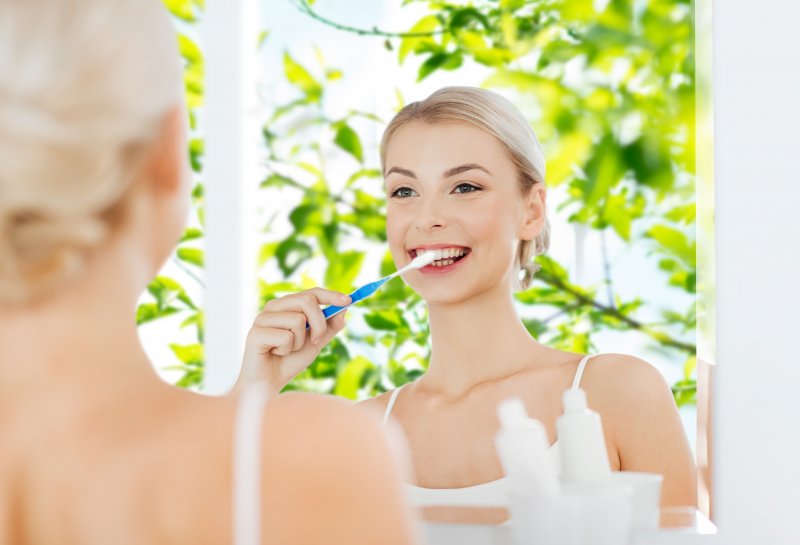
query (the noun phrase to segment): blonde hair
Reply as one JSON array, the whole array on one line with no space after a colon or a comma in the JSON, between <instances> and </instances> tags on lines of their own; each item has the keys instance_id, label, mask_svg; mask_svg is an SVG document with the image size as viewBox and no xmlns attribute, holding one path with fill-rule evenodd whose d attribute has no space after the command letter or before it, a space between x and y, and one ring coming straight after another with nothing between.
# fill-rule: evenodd
<instances>
[{"instance_id":1,"label":"blonde hair","mask_svg":"<svg viewBox=\"0 0 800 545\"><path fill-rule=\"evenodd\" d=\"M519 187L525 196L536 183L545 183L545 159L538 139L518 109L508 100L494 92L479 88L454 86L440 89L422 101L410 103L397 113L384 132L380 146L381 166L385 172L386 152L392 139L399 129L412 122L439 123L464 122L474 125L495 137L502 146L517 169ZM542 230L533 240L520 240L516 258L516 267L519 272L515 289L524 290L529 287L539 267L533 260L538 255L544 254L549 249L550 225L547 219Z\"/></svg>"},{"instance_id":2,"label":"blonde hair","mask_svg":"<svg viewBox=\"0 0 800 545\"><path fill-rule=\"evenodd\" d=\"M178 104L182 95L181 69L175 32L160 0L0 0L0 302L23 302L36 297L82 271L89 252L108 237L124 206L124 195L150 144L155 141L168 110Z\"/></svg>"}]
</instances>

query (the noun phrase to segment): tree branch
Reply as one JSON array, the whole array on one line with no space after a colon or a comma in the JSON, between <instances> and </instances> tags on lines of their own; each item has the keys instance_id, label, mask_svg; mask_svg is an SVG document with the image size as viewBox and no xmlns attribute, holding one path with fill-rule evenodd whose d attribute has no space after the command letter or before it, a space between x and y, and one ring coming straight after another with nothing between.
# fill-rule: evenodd
<instances>
[{"instance_id":1,"label":"tree branch","mask_svg":"<svg viewBox=\"0 0 800 545\"><path fill-rule=\"evenodd\" d=\"M174 264L194 280L195 280L200 287L204 287L204 283L203 280L187 267L178 259L173 255L171 259Z\"/></svg>"},{"instance_id":2,"label":"tree branch","mask_svg":"<svg viewBox=\"0 0 800 545\"><path fill-rule=\"evenodd\" d=\"M612 317L649 336L661 344L682 350L692 355L696 354L697 350L696 344L687 343L673 338L667 334L653 329L647 325L623 314L617 309L602 304L592 299L565 283L561 279L541 273L537 273L537 278L547 284L570 294L580 303L597 309L607 315Z\"/></svg>"},{"instance_id":3,"label":"tree branch","mask_svg":"<svg viewBox=\"0 0 800 545\"><path fill-rule=\"evenodd\" d=\"M446 33L447 29L440 29L428 32L397 32L380 30L376 27L369 29L358 28L338 23L324 17L319 14L312 9L307 0L289 0L297 9L311 18L325 25L339 30L356 34L362 36L377 36L389 38L406 38L429 37Z\"/></svg>"}]
</instances>

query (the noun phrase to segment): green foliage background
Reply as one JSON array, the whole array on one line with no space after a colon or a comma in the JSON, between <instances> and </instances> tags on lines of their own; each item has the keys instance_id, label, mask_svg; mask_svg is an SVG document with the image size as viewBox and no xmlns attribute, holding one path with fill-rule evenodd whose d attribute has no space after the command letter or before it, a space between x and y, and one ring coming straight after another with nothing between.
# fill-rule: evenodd
<instances>
[{"instance_id":1,"label":"green foliage background","mask_svg":"<svg viewBox=\"0 0 800 545\"><path fill-rule=\"evenodd\" d=\"M647 247L665 290L678 290L693 302L683 307L653 309L653 304L640 298L625 300L617 293L609 275L598 285L578 285L562 264L545 255L538 260L542 266L531 289L517 295L525 325L534 336L550 346L580 352L595 351L593 340L601 331L618 330L641 336L684 368L684 377L672 386L678 405L694 402L696 245L695 230L695 95L693 6L684 0L611 0L602 4L591 0L475 0L471 2L406 0L403 4L425 5L426 14L404 32L352 27L345 21L332 21L316 12L312 1L289 0L309 18L308 26L324 24L358 36L381 36L397 65L416 62L418 82L443 71L457 71L467 62L480 63L492 71L482 86L523 97L539 106L531 123L545 146L549 188L563 188L565 197L552 212L628 244ZM270 104L263 135L267 173L260 187L287 210L292 234L283 237L265 220L259 263L261 301L319 284L347 293L376 251L382 258L367 272L371 279L395 270L385 247L385 200L375 151L364 134L365 122L381 129L387 121L353 103L345 116L330 117L324 100L334 85L342 85L343 70L325 63L303 66L289 50L283 53L283 77L295 88L295 96L285 104ZM412 380L424 372L429 355L426 310L418 296L400 281L394 281L376 295L350 311L349 326L289 388L331 393L355 399L370 396ZM180 385L198 387L202 384L202 313L176 281L160 277L149 288L152 299L138 309L141 323L176 313L185 313L184 326L196 328L199 343L172 347L183 373ZM181 47L185 60L190 110L202 105L202 55L194 42L182 34ZM195 193L201 227L190 228L174 259L188 269L202 266L202 251L195 245L202 236L202 190L199 184ZM324 150L332 143L351 158L349 175L330 177ZM191 25L202 8L202 1L166 1L174 15ZM191 148L193 166L199 171L202 142L194 138ZM333 59L346 66L347 59Z\"/></svg>"}]
</instances>

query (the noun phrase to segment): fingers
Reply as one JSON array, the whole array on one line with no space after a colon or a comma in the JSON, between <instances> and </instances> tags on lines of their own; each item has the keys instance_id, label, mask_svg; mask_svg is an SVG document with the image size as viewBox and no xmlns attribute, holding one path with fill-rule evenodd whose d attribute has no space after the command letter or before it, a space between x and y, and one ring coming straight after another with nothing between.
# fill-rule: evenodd
<instances>
[{"instance_id":1,"label":"fingers","mask_svg":"<svg viewBox=\"0 0 800 545\"><path fill-rule=\"evenodd\" d=\"M293 341L291 347L293 351L301 349L304 343L306 336L306 317L303 313L297 312L263 312L257 316L254 322L254 327L259 328L269 328L283 330L287 330L292 333L292 337Z\"/></svg>"},{"instance_id":2,"label":"fingers","mask_svg":"<svg viewBox=\"0 0 800 545\"><path fill-rule=\"evenodd\" d=\"M304 333L306 321L309 325L310 333L309 337L312 342L318 343L329 327L319 305L325 304L343 306L351 302L348 295L322 288L313 288L306 291L271 300L265 305L264 310L256 320L256 324L265 327L288 327L280 325L291 322L290 326L295 335L295 350L299 349L304 344L306 337ZM293 318L298 322L291 321L288 317L272 320L271 315L284 314L289 313L297 314L303 318ZM300 319L303 319L302 330L298 329Z\"/></svg>"},{"instance_id":3,"label":"fingers","mask_svg":"<svg viewBox=\"0 0 800 545\"><path fill-rule=\"evenodd\" d=\"M325 345L337 334L343 329L346 322L346 318L347 310L346 310L328 320L328 325L327 329L318 342L320 347Z\"/></svg>"},{"instance_id":4,"label":"fingers","mask_svg":"<svg viewBox=\"0 0 800 545\"><path fill-rule=\"evenodd\" d=\"M252 327L248 334L248 344L255 345L255 350L257 354L264 353L272 353L276 355L283 356L290 354L293 349L295 335L289 330L272 328Z\"/></svg>"}]
</instances>

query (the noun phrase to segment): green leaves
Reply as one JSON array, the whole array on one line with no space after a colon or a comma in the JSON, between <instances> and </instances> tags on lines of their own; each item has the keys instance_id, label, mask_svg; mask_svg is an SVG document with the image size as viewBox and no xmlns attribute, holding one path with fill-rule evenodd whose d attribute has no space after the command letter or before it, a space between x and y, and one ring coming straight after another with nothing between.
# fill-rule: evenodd
<instances>
[{"instance_id":1,"label":"green leaves","mask_svg":"<svg viewBox=\"0 0 800 545\"><path fill-rule=\"evenodd\" d=\"M367 324L374 329L386 331L395 331L401 329L408 329L409 325L402 313L398 308L368 313L364 318Z\"/></svg>"},{"instance_id":2,"label":"green leaves","mask_svg":"<svg viewBox=\"0 0 800 545\"><path fill-rule=\"evenodd\" d=\"M180 361L191 366L201 366L203 362L203 347L198 342L190 345L186 345L170 344L169 347Z\"/></svg>"},{"instance_id":3,"label":"green leaves","mask_svg":"<svg viewBox=\"0 0 800 545\"><path fill-rule=\"evenodd\" d=\"M696 268L696 242L689 239L686 234L674 228L664 225L657 225L647 230L647 235L661 244L666 250L670 254L678 258L687 266L692 268Z\"/></svg>"},{"instance_id":4,"label":"green leaves","mask_svg":"<svg viewBox=\"0 0 800 545\"><path fill-rule=\"evenodd\" d=\"M374 368L374 365L368 360L362 356L357 356L345 364L343 370L338 374L334 394L349 399L355 400L366 372Z\"/></svg>"},{"instance_id":5,"label":"green leaves","mask_svg":"<svg viewBox=\"0 0 800 545\"><path fill-rule=\"evenodd\" d=\"M202 388L204 363L203 346L197 342L189 345L170 344L169 346L181 364L172 368L184 371L184 375L177 381L176 386L187 388Z\"/></svg>"},{"instance_id":6,"label":"green leaves","mask_svg":"<svg viewBox=\"0 0 800 545\"><path fill-rule=\"evenodd\" d=\"M432 54L419 68L417 82L421 81L438 69L453 70L461 66L463 59L461 52L456 51L451 53L440 52Z\"/></svg>"},{"instance_id":7,"label":"green leaves","mask_svg":"<svg viewBox=\"0 0 800 545\"><path fill-rule=\"evenodd\" d=\"M667 190L671 188L674 182L674 175L669 157L669 151L658 148L661 144L658 139L652 136L640 138L625 147L622 152L625 162L633 172L638 182L656 189Z\"/></svg>"},{"instance_id":8,"label":"green leaves","mask_svg":"<svg viewBox=\"0 0 800 545\"><path fill-rule=\"evenodd\" d=\"M164 5L172 15L186 22L192 23L196 21L199 12L198 8L203 8L204 4L191 0L163 0Z\"/></svg>"},{"instance_id":9,"label":"green leaves","mask_svg":"<svg viewBox=\"0 0 800 545\"><path fill-rule=\"evenodd\" d=\"M204 254L203 250L195 248L179 248L176 252L176 256L182 261L198 267L203 267L204 261Z\"/></svg>"},{"instance_id":10,"label":"green leaves","mask_svg":"<svg viewBox=\"0 0 800 545\"><path fill-rule=\"evenodd\" d=\"M363 162L363 150L361 141L358 135L350 126L343 122L340 122L336 128L336 135L334 141L339 147L350 154L359 162Z\"/></svg>"},{"instance_id":11,"label":"green leaves","mask_svg":"<svg viewBox=\"0 0 800 545\"><path fill-rule=\"evenodd\" d=\"M142 304L137 307L136 320L137 325L141 325L154 320L174 314L181 310L173 307L159 308L158 305L151 303L145 303L147 304Z\"/></svg>"},{"instance_id":12,"label":"green leaves","mask_svg":"<svg viewBox=\"0 0 800 545\"><path fill-rule=\"evenodd\" d=\"M354 282L360 271L365 256L364 252L354 251L347 251L339 254L330 256L328 266L325 275L325 285L330 289L347 293L355 288Z\"/></svg>"},{"instance_id":13,"label":"green leaves","mask_svg":"<svg viewBox=\"0 0 800 545\"><path fill-rule=\"evenodd\" d=\"M457 34L457 38L463 48L478 62L485 65L499 67L513 60L515 55L509 50L503 47L498 47L489 45L484 37L480 32L472 31L462 31Z\"/></svg>"},{"instance_id":14,"label":"green leaves","mask_svg":"<svg viewBox=\"0 0 800 545\"><path fill-rule=\"evenodd\" d=\"M306 261L311 258L313 252L311 247L306 243L294 237L290 237L280 243L275 252L281 271L285 277L289 277Z\"/></svg>"},{"instance_id":15,"label":"green leaves","mask_svg":"<svg viewBox=\"0 0 800 545\"><path fill-rule=\"evenodd\" d=\"M415 36L402 39L398 52L398 60L401 65L410 52L419 52L436 45L434 38L430 36ZM440 19L434 15L430 15L422 18L408 31L408 34L421 34L433 32L441 25Z\"/></svg>"},{"instance_id":16,"label":"green leaves","mask_svg":"<svg viewBox=\"0 0 800 545\"><path fill-rule=\"evenodd\" d=\"M689 38L692 29L691 10L670 1L649 2L634 10L630 2L611 0L598 13L594 0L461 2L412 2L428 10L398 42L392 35L399 64L415 61L417 82L444 70L459 71L471 62L481 64L488 75L482 85L502 92L521 107L545 148L549 190L570 220L591 230L591 240L607 239L630 248L649 250L646 274L657 266L664 289L677 288L690 299L695 285L694 116L692 53ZM395 270L385 246L386 210L380 170L372 161L374 138L365 136L364 123L375 120L374 113L353 111L356 105L344 103L335 111L321 99L329 88L347 81L342 71L324 66L311 71L287 51L283 55L285 79L296 89L296 96L275 107L263 131L270 171L261 189L281 196L293 232L282 241L266 233L260 257L266 275L262 282L262 300L319 284L342 291ZM536 258L543 267L530 289L515 296L526 329L544 343L564 350L590 351L597 333L611 330L644 336L657 349L680 362L692 351L694 312L683 300L660 308L646 297L621 297L614 267L616 255L601 256L608 273L594 285L580 285L565 266L547 255ZM394 280L348 314L351 324L290 387L360 398L416 378L428 364L427 310L422 300L401 280ZM691 373L675 386L676 401L691 402ZM332 170L328 161L331 153L350 156L345 171ZM403 95L409 83L397 86L398 105L407 103ZM384 252L378 272L373 252Z\"/></svg>"},{"instance_id":17,"label":"green leaves","mask_svg":"<svg viewBox=\"0 0 800 545\"><path fill-rule=\"evenodd\" d=\"M323 92L323 88L319 82L301 65L294 60L286 51L283 58L284 64L284 72L287 79L290 83L302 91L309 102L318 102Z\"/></svg>"},{"instance_id":18,"label":"green leaves","mask_svg":"<svg viewBox=\"0 0 800 545\"><path fill-rule=\"evenodd\" d=\"M184 34L178 34L179 51L183 58L190 64L203 63L203 56L199 47L189 37Z\"/></svg>"}]
</instances>

